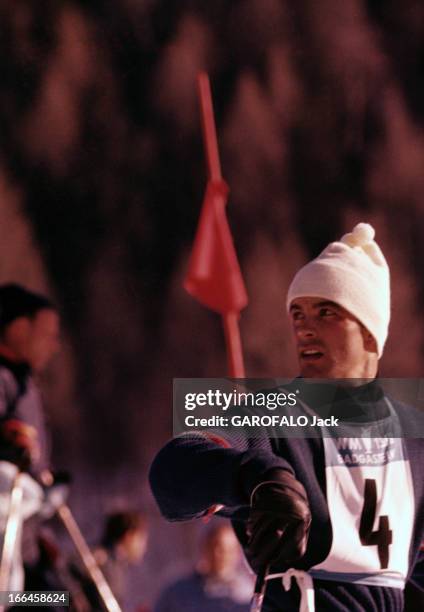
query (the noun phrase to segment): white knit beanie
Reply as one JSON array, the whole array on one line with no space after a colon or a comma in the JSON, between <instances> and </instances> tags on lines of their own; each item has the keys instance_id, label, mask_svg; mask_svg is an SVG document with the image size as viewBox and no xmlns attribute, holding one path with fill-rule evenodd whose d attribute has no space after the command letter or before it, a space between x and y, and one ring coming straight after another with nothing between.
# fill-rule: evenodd
<instances>
[{"instance_id":1,"label":"white knit beanie","mask_svg":"<svg viewBox=\"0 0 424 612\"><path fill-rule=\"evenodd\" d=\"M376 339L379 358L381 357L388 332L390 317L390 278L388 265L383 254L374 239L375 231L371 225L364 223L358 223L352 232L344 235L339 242L331 242L318 257L301 268L295 276L289 288L287 300L287 310L294 299L301 297L317 297L330 300L340 305L356 317Z\"/></svg>"}]
</instances>

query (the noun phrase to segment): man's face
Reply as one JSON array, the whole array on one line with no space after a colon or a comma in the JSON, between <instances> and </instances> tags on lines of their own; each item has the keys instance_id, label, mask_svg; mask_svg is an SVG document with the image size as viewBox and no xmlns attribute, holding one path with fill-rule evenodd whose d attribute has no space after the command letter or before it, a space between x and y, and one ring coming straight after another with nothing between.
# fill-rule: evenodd
<instances>
[{"instance_id":1,"label":"man's face","mask_svg":"<svg viewBox=\"0 0 424 612\"><path fill-rule=\"evenodd\" d=\"M342 307L330 301L319 298L308 297L294 299L290 307L290 315L294 332L301 376L305 378L324 378L335 379L374 378L377 372L377 356L375 340L357 319Z\"/></svg>"},{"instance_id":2,"label":"man's face","mask_svg":"<svg viewBox=\"0 0 424 612\"><path fill-rule=\"evenodd\" d=\"M59 347L59 317L54 310L44 309L39 311L31 321L31 327L28 339L27 356L29 362L31 366L35 371L39 371L45 368L50 360L56 353Z\"/></svg>"},{"instance_id":3,"label":"man's face","mask_svg":"<svg viewBox=\"0 0 424 612\"><path fill-rule=\"evenodd\" d=\"M50 309L42 309L35 314L33 318L23 317L14 320L8 327L5 334L5 343L13 360L26 363L35 371L42 371L47 365L52 356L57 352L59 345L59 318L56 312Z\"/></svg>"},{"instance_id":4,"label":"man's face","mask_svg":"<svg viewBox=\"0 0 424 612\"><path fill-rule=\"evenodd\" d=\"M131 563L136 563L142 560L146 551L148 538L146 530L138 529L130 530L125 534L120 543L120 547L124 552L125 558Z\"/></svg>"},{"instance_id":5,"label":"man's face","mask_svg":"<svg viewBox=\"0 0 424 612\"><path fill-rule=\"evenodd\" d=\"M237 539L231 528L226 526L217 531L213 538L210 539L205 546L204 555L208 574L216 576L221 575L226 575L233 572L240 559L240 547Z\"/></svg>"}]
</instances>

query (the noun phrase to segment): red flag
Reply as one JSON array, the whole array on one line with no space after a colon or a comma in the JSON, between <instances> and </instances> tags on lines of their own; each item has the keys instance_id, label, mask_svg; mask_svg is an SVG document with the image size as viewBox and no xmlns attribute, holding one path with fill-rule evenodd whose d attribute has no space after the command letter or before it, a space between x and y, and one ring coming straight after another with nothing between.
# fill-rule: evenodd
<instances>
[{"instance_id":1,"label":"red flag","mask_svg":"<svg viewBox=\"0 0 424 612\"><path fill-rule=\"evenodd\" d=\"M207 73L199 73L198 83L203 131L209 177L194 245L184 286L189 293L207 307L223 315L230 313L239 313L247 304L247 296L225 212L225 208L229 190L228 186L222 178L209 80ZM234 336L234 331L229 335Z\"/></svg>"},{"instance_id":2,"label":"red flag","mask_svg":"<svg viewBox=\"0 0 424 612\"><path fill-rule=\"evenodd\" d=\"M213 180L208 182L194 244L189 263L188 272L184 281L184 288L205 306L221 314L232 312L240 312L247 304L248 300L225 211L226 202L229 190L224 180Z\"/></svg>"}]
</instances>

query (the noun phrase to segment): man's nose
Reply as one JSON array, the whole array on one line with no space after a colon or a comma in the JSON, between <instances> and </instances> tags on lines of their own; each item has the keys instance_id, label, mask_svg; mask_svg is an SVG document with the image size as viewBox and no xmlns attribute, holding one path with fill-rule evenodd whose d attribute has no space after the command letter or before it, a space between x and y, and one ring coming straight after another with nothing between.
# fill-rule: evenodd
<instances>
[{"instance_id":1,"label":"man's nose","mask_svg":"<svg viewBox=\"0 0 424 612\"><path fill-rule=\"evenodd\" d=\"M315 327L312 321L305 319L295 327L295 331L296 335L300 340L304 340L314 338L317 336Z\"/></svg>"}]
</instances>

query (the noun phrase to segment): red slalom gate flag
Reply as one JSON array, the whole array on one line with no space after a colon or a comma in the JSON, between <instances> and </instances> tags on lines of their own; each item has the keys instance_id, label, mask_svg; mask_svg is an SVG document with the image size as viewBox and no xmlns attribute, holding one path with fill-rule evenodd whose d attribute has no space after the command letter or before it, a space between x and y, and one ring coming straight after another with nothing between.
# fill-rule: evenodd
<instances>
[{"instance_id":1,"label":"red slalom gate flag","mask_svg":"<svg viewBox=\"0 0 424 612\"><path fill-rule=\"evenodd\" d=\"M184 285L185 289L205 306L223 315L224 327L228 321L226 315L239 313L247 304L248 300L225 211L229 189L227 183L222 179L209 78L206 72L201 72L198 76L198 87L205 151L209 178L205 194L199 223ZM233 345L238 332L232 324L230 331L226 332ZM236 347L236 352L241 354L241 348Z\"/></svg>"},{"instance_id":2,"label":"red slalom gate flag","mask_svg":"<svg viewBox=\"0 0 424 612\"><path fill-rule=\"evenodd\" d=\"M225 211L229 189L224 180L212 180L208 182L193 248L189 262L188 271L184 281L184 287L192 296L205 306L223 315L230 312L239 312L246 307L248 300Z\"/></svg>"}]
</instances>

